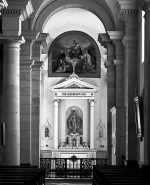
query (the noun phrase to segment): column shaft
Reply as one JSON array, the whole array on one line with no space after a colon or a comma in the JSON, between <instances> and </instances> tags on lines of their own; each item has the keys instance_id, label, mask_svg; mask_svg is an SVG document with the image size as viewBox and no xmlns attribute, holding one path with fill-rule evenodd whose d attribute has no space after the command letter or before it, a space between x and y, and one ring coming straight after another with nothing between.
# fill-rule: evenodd
<instances>
[{"instance_id":1,"label":"column shaft","mask_svg":"<svg viewBox=\"0 0 150 185\"><path fill-rule=\"evenodd\" d=\"M40 95L41 89L40 91L41 85L40 81L41 79L41 67L43 63L44 62L39 61L39 62L36 61L32 67L32 73L31 71L32 77L32 84L31 107L31 155L31 164L34 165L39 165L40 152L39 131L40 133L39 127L40 129Z\"/></svg>"},{"instance_id":2,"label":"column shaft","mask_svg":"<svg viewBox=\"0 0 150 185\"><path fill-rule=\"evenodd\" d=\"M53 135L54 139L54 149L58 149L58 100L54 100L54 137Z\"/></svg>"},{"instance_id":3,"label":"column shaft","mask_svg":"<svg viewBox=\"0 0 150 185\"><path fill-rule=\"evenodd\" d=\"M94 141L95 137L94 130L94 121L95 115L94 114L95 110L94 112L95 106L94 100L90 100L90 149L94 149Z\"/></svg>"},{"instance_id":4,"label":"column shaft","mask_svg":"<svg viewBox=\"0 0 150 185\"><path fill-rule=\"evenodd\" d=\"M20 75L20 163L23 164L31 164L31 158L30 154L31 144L31 133L30 129L31 127L31 67L30 67L33 61L32 60L26 61L21 60Z\"/></svg>"},{"instance_id":5,"label":"column shaft","mask_svg":"<svg viewBox=\"0 0 150 185\"><path fill-rule=\"evenodd\" d=\"M7 40L2 43L4 43L4 47L3 49L4 53L3 62L3 91L2 112L2 120L4 124L5 122L5 129L6 127L5 134L6 145L3 149L2 160L2 164L9 165L20 165L20 81L19 77L20 73L20 47L21 41L7 41Z\"/></svg>"},{"instance_id":6,"label":"column shaft","mask_svg":"<svg viewBox=\"0 0 150 185\"><path fill-rule=\"evenodd\" d=\"M0 43L0 123L2 123L2 93L3 79L3 48L1 47L3 47ZM0 164L1 162L1 155L2 151L1 150L1 146L0 149ZM1 130L1 126L0 129L0 133L2 133ZM0 139L0 144L1 142L2 136Z\"/></svg>"}]
</instances>

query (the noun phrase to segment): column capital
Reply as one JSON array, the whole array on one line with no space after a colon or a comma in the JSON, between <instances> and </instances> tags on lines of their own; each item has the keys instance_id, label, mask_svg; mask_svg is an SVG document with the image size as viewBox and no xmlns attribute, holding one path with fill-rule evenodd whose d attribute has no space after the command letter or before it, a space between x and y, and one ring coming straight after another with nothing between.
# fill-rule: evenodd
<instances>
[{"instance_id":1,"label":"column capital","mask_svg":"<svg viewBox=\"0 0 150 185\"><path fill-rule=\"evenodd\" d=\"M125 32L124 31L107 31L108 37L109 35L110 40L112 40L115 45L117 44L121 44L120 43L122 44L122 42L123 36L124 38Z\"/></svg>"},{"instance_id":2,"label":"column capital","mask_svg":"<svg viewBox=\"0 0 150 185\"><path fill-rule=\"evenodd\" d=\"M123 45L126 47L138 47L138 37L133 35L125 35L123 39Z\"/></svg>"},{"instance_id":3,"label":"column capital","mask_svg":"<svg viewBox=\"0 0 150 185\"><path fill-rule=\"evenodd\" d=\"M142 0L139 2L139 6L141 9L142 10L146 12L150 12L150 0Z\"/></svg>"}]
</instances>

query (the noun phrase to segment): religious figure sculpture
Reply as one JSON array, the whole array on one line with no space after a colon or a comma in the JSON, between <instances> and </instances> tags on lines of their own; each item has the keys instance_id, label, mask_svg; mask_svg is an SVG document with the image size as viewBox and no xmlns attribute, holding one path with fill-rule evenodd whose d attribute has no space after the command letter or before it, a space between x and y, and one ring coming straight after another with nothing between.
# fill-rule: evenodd
<instances>
[{"instance_id":1,"label":"religious figure sculpture","mask_svg":"<svg viewBox=\"0 0 150 185\"><path fill-rule=\"evenodd\" d=\"M68 121L68 128L69 128L71 132L76 133L80 127L80 120L78 116L77 115L75 110L73 110L70 116L70 119Z\"/></svg>"}]
</instances>

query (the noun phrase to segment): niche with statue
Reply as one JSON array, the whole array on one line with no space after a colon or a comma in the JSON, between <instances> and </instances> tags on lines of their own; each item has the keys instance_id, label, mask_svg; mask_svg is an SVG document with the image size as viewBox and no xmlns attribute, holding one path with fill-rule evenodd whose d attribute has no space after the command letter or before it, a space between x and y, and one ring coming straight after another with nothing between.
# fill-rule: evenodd
<instances>
[{"instance_id":1,"label":"niche with statue","mask_svg":"<svg viewBox=\"0 0 150 185\"><path fill-rule=\"evenodd\" d=\"M66 112L66 139L64 143L63 141L62 147L69 148L77 148L75 149L82 148L87 148L85 142L83 142L83 114L82 110L78 107L77 106L73 106L69 108L68 108Z\"/></svg>"}]
</instances>

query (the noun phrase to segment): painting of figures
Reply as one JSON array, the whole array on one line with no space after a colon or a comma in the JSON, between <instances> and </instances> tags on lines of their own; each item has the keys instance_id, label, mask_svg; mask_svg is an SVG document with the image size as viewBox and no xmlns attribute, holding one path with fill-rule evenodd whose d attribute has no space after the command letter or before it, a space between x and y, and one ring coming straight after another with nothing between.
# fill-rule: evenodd
<instances>
[{"instance_id":1,"label":"painting of figures","mask_svg":"<svg viewBox=\"0 0 150 185\"><path fill-rule=\"evenodd\" d=\"M90 77L91 74L93 76L91 77L96 77L100 76L100 63L99 50L97 45L93 39L91 37L84 33L77 31L72 31L62 34L55 39L51 45L49 51L49 76L67 76L72 73L74 72L78 75L84 77ZM74 68L73 66L74 63Z\"/></svg>"}]
</instances>

